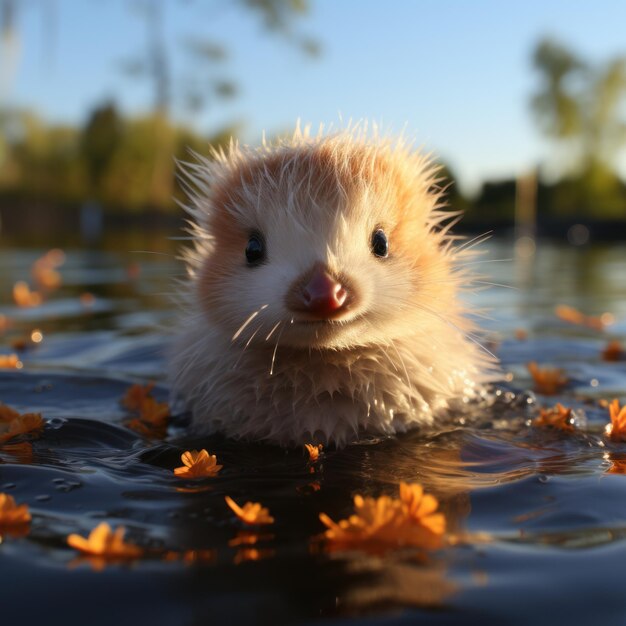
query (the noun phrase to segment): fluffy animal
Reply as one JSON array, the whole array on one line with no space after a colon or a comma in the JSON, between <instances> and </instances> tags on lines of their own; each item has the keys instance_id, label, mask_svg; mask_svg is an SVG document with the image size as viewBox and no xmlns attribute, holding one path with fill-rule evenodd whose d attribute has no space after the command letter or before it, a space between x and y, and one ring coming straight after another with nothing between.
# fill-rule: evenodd
<instances>
[{"instance_id":1,"label":"fluffy animal","mask_svg":"<svg viewBox=\"0 0 626 626\"><path fill-rule=\"evenodd\" d=\"M189 275L180 294L184 305L170 352L169 371L173 391L192 412L192 428L199 435L221 432L230 437L292 445L308 442L344 445L365 436L390 435L425 426L482 393L483 372L494 364L473 336L477 330L459 294L473 285L468 262L473 252L448 231L458 214L445 210L434 164L403 141L355 128L315 136L298 128L290 139L252 149L236 145L182 166L190 206L192 248L184 253Z\"/></svg>"}]
</instances>

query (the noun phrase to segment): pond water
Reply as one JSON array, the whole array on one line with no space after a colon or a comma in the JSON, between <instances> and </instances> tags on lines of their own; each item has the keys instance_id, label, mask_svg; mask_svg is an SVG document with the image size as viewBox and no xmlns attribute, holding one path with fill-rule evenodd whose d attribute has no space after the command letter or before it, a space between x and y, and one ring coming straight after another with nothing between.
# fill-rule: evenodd
<instances>
[{"instance_id":1,"label":"pond water","mask_svg":"<svg viewBox=\"0 0 626 626\"><path fill-rule=\"evenodd\" d=\"M167 245L157 254L67 249L60 287L38 308L18 308L12 304L11 289L16 280L30 280L30 268L44 250L17 248L0 250L0 312L13 323L0 336L0 353L15 353L14 341L39 330L44 340L20 346L21 369L0 369L0 401L22 412L41 412L47 424L39 437L22 436L0 447L0 490L29 505L33 518L27 533L0 533L0 614L3 624L32 623L86 624L147 623L152 625L249 623L478 624L626 624L622 573L626 557L626 443L612 443L602 434L609 415L601 400L626 399L626 360L605 361L600 354L610 338L626 342L626 248L622 245L573 248L542 243L535 255L515 257L511 241L492 241L483 268L498 285L474 297L492 312L487 324L497 335L494 348L508 377L491 403L470 421L459 420L439 433L415 434L326 452L312 467L303 452L222 440L185 440L184 421L175 421L165 439L148 438L128 428L129 413L119 403L131 383L156 381L155 398L166 401L161 353L172 318L172 278L183 272ZM323 511L336 520L350 516L353 495L395 495L399 481L419 482L438 499L457 544L426 554L409 549L383 554L325 552L317 538L324 529L317 515ZM85 536L102 521L127 528L125 539L144 548L144 557L122 564L81 557L65 540L71 532ZM223 502L226 494L240 503L250 500L267 506L276 520L251 544L241 535L242 525ZM212 479L182 480L172 474L185 450L204 447L216 454L224 469ZM563 368L570 382L556 397L533 393L528 361ZM573 409L578 427L571 433L530 425L540 407L551 407L558 401ZM566 304L593 315L611 312L616 320L604 330L571 324L554 315L558 304Z\"/></svg>"}]
</instances>

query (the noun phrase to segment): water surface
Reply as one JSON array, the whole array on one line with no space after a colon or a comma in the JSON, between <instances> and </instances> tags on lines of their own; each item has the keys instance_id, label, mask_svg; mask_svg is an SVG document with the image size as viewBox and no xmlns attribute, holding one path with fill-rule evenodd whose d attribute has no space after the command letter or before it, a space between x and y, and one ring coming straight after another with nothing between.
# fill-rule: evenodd
<instances>
[{"instance_id":1,"label":"water surface","mask_svg":"<svg viewBox=\"0 0 626 626\"><path fill-rule=\"evenodd\" d=\"M229 623L489 624L626 623L622 575L626 554L626 444L610 443L602 435L609 415L598 400L626 397L626 361L604 362L600 352L612 337L626 343L626 253L622 245L574 248L543 244L534 257L515 260L511 243L493 242L483 268L497 285L472 297L492 312L487 324L497 335L492 345L507 376L491 406L429 435L417 434L327 452L312 473L303 451L236 443L217 438L200 441L185 440L183 417L164 440L145 438L126 427L129 417L118 401L132 382L157 381L156 398L166 400L162 351L173 318L172 279L183 270L170 254L69 250L62 271L63 285L40 308L19 309L10 302L13 282L30 279L30 267L43 249L0 249L0 310L14 325L0 336L0 353L12 353L11 342L40 329L44 341L19 352L22 370L0 370L0 401L23 412L40 411L48 424L29 447L0 446L0 490L29 505L34 518L27 536L4 535L0 544L0 609L3 623L113 624L118 623L182 624ZM315 539L324 529L317 516L322 510L337 520L351 514L353 495L395 494L401 480L421 483L440 500L451 533L467 536L469 541L425 556L409 550L385 555L326 554ZM127 539L147 549L147 557L127 564L100 564L81 557L65 543L68 533L86 534L102 521L127 527ZM237 540L242 527L223 502L226 494L238 501L261 501L277 520L253 548ZM184 449L208 447L225 467L215 478L184 482L172 475ZM564 368L571 382L557 397L532 393L527 361ZM575 409L580 429L572 434L531 427L539 408L559 402ZM610 311L617 321L604 331L568 324L553 315L556 304L569 304L591 315ZM96 297L83 304L78 297L87 292ZM167 556L188 554L187 560Z\"/></svg>"}]
</instances>

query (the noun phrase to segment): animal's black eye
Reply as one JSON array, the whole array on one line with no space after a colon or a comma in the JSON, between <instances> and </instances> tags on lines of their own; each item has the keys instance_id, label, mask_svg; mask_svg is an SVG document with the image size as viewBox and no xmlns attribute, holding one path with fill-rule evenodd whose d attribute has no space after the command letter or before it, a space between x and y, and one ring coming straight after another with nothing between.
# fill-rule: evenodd
<instances>
[{"instance_id":1,"label":"animal's black eye","mask_svg":"<svg viewBox=\"0 0 626 626\"><path fill-rule=\"evenodd\" d=\"M373 232L371 242L371 248L374 255L381 258L384 258L388 256L389 248L388 240L386 235L382 229L378 229Z\"/></svg>"},{"instance_id":2,"label":"animal's black eye","mask_svg":"<svg viewBox=\"0 0 626 626\"><path fill-rule=\"evenodd\" d=\"M249 265L258 265L265 257L265 245L262 238L259 234L252 234L250 237L245 250L246 260Z\"/></svg>"}]
</instances>

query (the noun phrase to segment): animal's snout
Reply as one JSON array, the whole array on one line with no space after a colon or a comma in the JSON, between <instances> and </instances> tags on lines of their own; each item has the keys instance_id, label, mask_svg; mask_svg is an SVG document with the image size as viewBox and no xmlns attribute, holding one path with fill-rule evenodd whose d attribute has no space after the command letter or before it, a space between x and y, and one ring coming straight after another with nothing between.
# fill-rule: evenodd
<instances>
[{"instance_id":1,"label":"animal's snout","mask_svg":"<svg viewBox=\"0 0 626 626\"><path fill-rule=\"evenodd\" d=\"M294 284L289 288L286 305L293 311L307 314L316 318L324 319L338 316L347 308L352 299L351 290L348 286L347 281L336 276L324 265L320 263L315 265Z\"/></svg>"},{"instance_id":2,"label":"animal's snout","mask_svg":"<svg viewBox=\"0 0 626 626\"><path fill-rule=\"evenodd\" d=\"M302 303L307 311L324 317L329 316L342 307L346 300L348 294L347 290L328 273L318 267L302 290Z\"/></svg>"}]
</instances>

